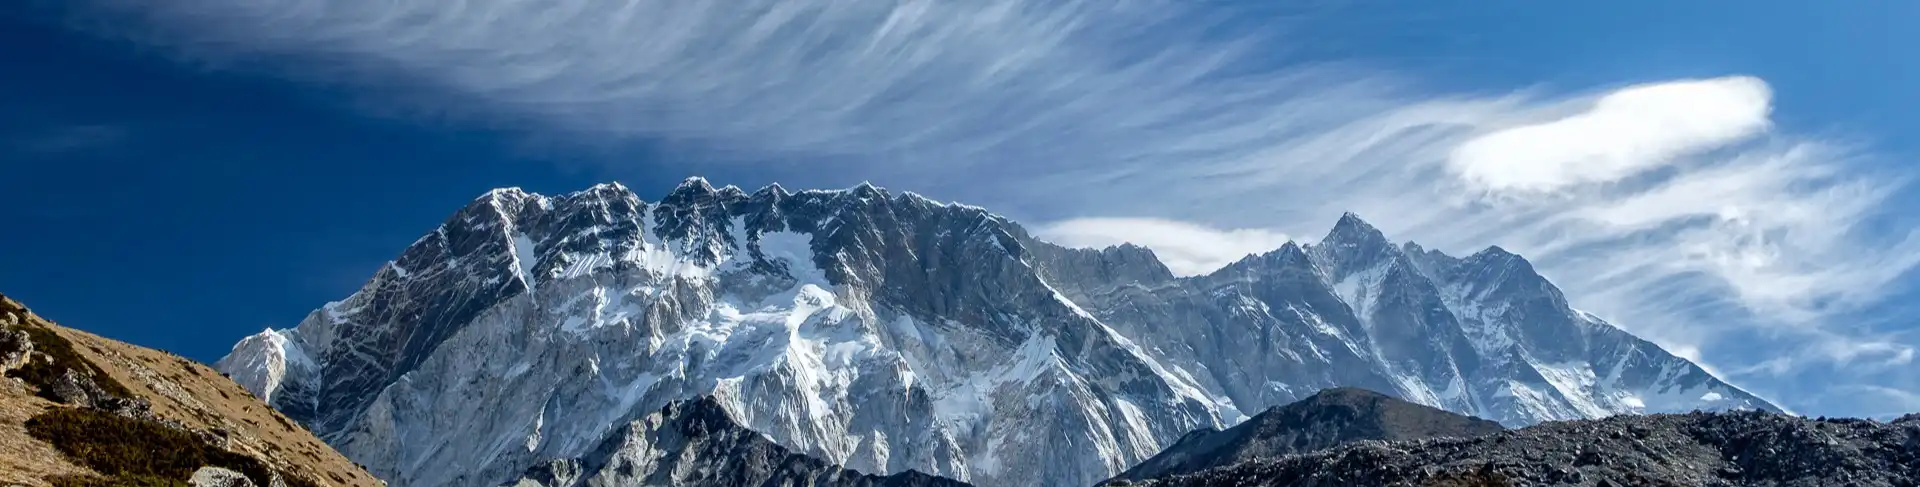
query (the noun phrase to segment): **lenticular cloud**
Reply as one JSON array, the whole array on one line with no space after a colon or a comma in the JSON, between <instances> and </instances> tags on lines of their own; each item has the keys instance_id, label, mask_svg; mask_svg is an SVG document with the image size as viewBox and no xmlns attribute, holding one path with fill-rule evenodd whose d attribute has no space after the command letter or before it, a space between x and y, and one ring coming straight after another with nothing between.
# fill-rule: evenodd
<instances>
[{"instance_id":1,"label":"lenticular cloud","mask_svg":"<svg viewBox=\"0 0 1920 487\"><path fill-rule=\"evenodd\" d=\"M1755 136L1767 128L1771 93L1764 81L1749 77L1733 77L1705 80L1693 80L1628 87L1599 97L1589 110L1565 118L1500 130L1466 141L1455 150L1451 159L1453 169L1466 179L1494 190L1550 190L1573 184L1615 181L1674 161L1681 156L1718 147Z\"/></svg>"}]
</instances>

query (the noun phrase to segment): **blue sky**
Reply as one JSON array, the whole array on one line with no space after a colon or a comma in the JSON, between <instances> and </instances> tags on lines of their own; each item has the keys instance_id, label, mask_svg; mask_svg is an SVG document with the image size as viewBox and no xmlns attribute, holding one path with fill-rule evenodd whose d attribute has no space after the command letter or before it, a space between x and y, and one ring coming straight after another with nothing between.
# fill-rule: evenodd
<instances>
[{"instance_id":1,"label":"blue sky","mask_svg":"<svg viewBox=\"0 0 1920 487\"><path fill-rule=\"evenodd\" d=\"M1189 274L1291 238L1313 240L1343 211L1354 210L1395 236L1462 254L1494 243L1528 256L1581 307L1705 364L1736 383L1803 413L1873 415L1920 409L1911 269L1916 264L1910 163L1920 151L1920 62L1900 51L1920 40L1904 23L1920 12L1915 3L1709 2L1262 2L796 2L746 1L723 10L660 0L471 1L322 2L314 0L168 2L84 0L9 4L0 18L0 225L0 290L67 324L212 362L237 338L268 326L288 326L322 303L348 295L376 268L471 197L499 185L557 193L616 178L644 195L658 195L689 174L742 186L843 187L864 181L992 207L1065 244L1146 243Z\"/></svg>"}]
</instances>

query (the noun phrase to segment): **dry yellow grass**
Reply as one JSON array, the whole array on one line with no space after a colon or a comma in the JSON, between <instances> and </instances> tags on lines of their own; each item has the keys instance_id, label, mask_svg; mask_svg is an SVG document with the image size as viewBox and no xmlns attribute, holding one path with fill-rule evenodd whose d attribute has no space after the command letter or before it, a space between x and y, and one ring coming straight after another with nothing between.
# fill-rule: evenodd
<instances>
[{"instance_id":1,"label":"dry yellow grass","mask_svg":"<svg viewBox=\"0 0 1920 487\"><path fill-rule=\"evenodd\" d=\"M248 393L245 389L207 366L170 353L132 345L54 324L29 312L25 314L28 323L48 327L71 342L77 352L138 395L151 401L153 413L197 429L227 431L228 449L259 458L276 469L310 479L321 486L380 486L381 482L326 445L314 435ZM9 379L0 395L0 483L12 482L30 485L48 485L39 479L54 474L87 472L61 458L52 448L27 436L22 423L35 413L57 405L34 396L25 386ZM2 295L0 307L19 306Z\"/></svg>"},{"instance_id":2,"label":"dry yellow grass","mask_svg":"<svg viewBox=\"0 0 1920 487\"><path fill-rule=\"evenodd\" d=\"M91 470L72 464L49 445L30 437L24 426L25 420L56 404L35 396L28 386L11 379L0 379L0 485L23 485L35 487L45 487L51 485L43 479L53 476L91 474Z\"/></svg>"}]
</instances>

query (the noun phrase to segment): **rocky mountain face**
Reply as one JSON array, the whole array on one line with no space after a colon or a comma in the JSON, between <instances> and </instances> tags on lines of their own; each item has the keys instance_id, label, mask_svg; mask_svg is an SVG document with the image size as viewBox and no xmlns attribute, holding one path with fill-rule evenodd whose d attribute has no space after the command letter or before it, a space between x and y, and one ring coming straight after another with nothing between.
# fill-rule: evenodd
<instances>
[{"instance_id":1,"label":"rocky mountain face","mask_svg":"<svg viewBox=\"0 0 1920 487\"><path fill-rule=\"evenodd\" d=\"M912 471L883 476L869 475L847 470L820 459L793 452L736 423L721 403L705 396L694 400L673 402L661 410L629 422L583 458L551 461L529 469L519 480L505 484L514 487L646 486L719 487L773 485L831 487L967 487L965 483Z\"/></svg>"},{"instance_id":2,"label":"rocky mountain face","mask_svg":"<svg viewBox=\"0 0 1920 487\"><path fill-rule=\"evenodd\" d=\"M1118 475L1115 480L1141 480L1195 472L1250 461L1316 451L1365 440L1391 441L1441 437L1472 437L1504 431L1497 423L1403 401L1376 392L1353 388L1336 388L1324 390L1298 402L1269 409L1227 430L1204 429L1191 432L1158 454Z\"/></svg>"},{"instance_id":3,"label":"rocky mountain face","mask_svg":"<svg viewBox=\"0 0 1920 487\"><path fill-rule=\"evenodd\" d=\"M51 486L189 485L196 486L376 486L384 484L306 431L212 369L179 356L126 344L60 326L39 316L17 302L0 295L0 401L0 485Z\"/></svg>"},{"instance_id":4,"label":"rocky mountain face","mask_svg":"<svg viewBox=\"0 0 1920 487\"><path fill-rule=\"evenodd\" d=\"M1565 298L1518 256L1493 248L1462 259L1391 241L1355 216L1343 217L1326 240L1249 257L1207 276L1176 278L1145 248L1070 249L1047 243L984 209L862 186L844 190L791 192L776 185L750 193L695 178L652 203L613 183L558 197L497 189L473 201L382 268L356 293L313 312L296 327L245 338L218 367L382 477L404 486L495 485L551 460L584 458L629 423L672 402L710 395L732 418L787 448L867 473L923 472L989 486L1091 485L1151 456L1193 429L1230 427L1246 417L1240 412L1291 403L1326 387L1361 386L1423 404L1517 425L1619 413L1774 407L1643 341L1568 306Z\"/></svg>"},{"instance_id":5,"label":"rocky mountain face","mask_svg":"<svg viewBox=\"0 0 1920 487\"><path fill-rule=\"evenodd\" d=\"M1776 411L1777 407L1718 380L1700 368L1570 305L1565 297L1521 257L1494 246L1461 259L1411 243L1395 244L1354 214L1348 214L1316 245L1287 244L1271 253L1250 256L1208 275L1184 279L1117 280L1101 270L1141 259L1138 248L1037 251L1064 257L1038 264L1048 281L1099 319L1169 363L1191 366L1203 386L1242 406L1287 404L1325 388L1352 386L1386 392L1411 401L1520 427L1540 421L1597 417L1617 413L1749 408Z\"/></svg>"},{"instance_id":6,"label":"rocky mountain face","mask_svg":"<svg viewBox=\"0 0 1920 487\"><path fill-rule=\"evenodd\" d=\"M1920 421L1881 422L1857 419L1811 419L1758 411L1616 416L1603 419L1550 422L1522 429L1469 438L1440 438L1388 442L1366 441L1315 453L1249 461L1214 469L1135 482L1120 481L1113 484L1140 487L1286 486L1299 487L1366 485L1395 486L1728 486L1765 486L1798 487L1833 486L1889 487L1920 485Z\"/></svg>"}]
</instances>

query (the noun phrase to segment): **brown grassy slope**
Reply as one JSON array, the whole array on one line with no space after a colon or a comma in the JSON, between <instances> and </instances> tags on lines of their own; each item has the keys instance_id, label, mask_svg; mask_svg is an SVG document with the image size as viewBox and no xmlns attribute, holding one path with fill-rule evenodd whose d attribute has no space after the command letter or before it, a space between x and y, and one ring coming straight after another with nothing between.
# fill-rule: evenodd
<instances>
[{"instance_id":1,"label":"brown grassy slope","mask_svg":"<svg viewBox=\"0 0 1920 487\"><path fill-rule=\"evenodd\" d=\"M182 423L194 429L226 431L230 450L259 458L278 470L301 476L325 486L376 486L382 483L319 440L308 431L255 398L243 388L205 365L165 352L131 345L57 325L26 311L27 324L48 327L71 342L78 353L139 396L151 401L153 414ZM61 459L59 453L25 435L23 423L30 416L55 404L33 396L31 390L12 380L0 388L0 483L15 482L31 485L48 485L39 479L50 473L78 473L86 471ZM25 309L20 304L0 295L0 308Z\"/></svg>"},{"instance_id":2,"label":"brown grassy slope","mask_svg":"<svg viewBox=\"0 0 1920 487\"><path fill-rule=\"evenodd\" d=\"M29 436L24 425L29 418L56 404L36 396L31 388L15 380L0 378L0 485L20 485L43 487L50 485L44 478L63 475L85 475L93 472L68 461L54 448Z\"/></svg>"}]
</instances>

